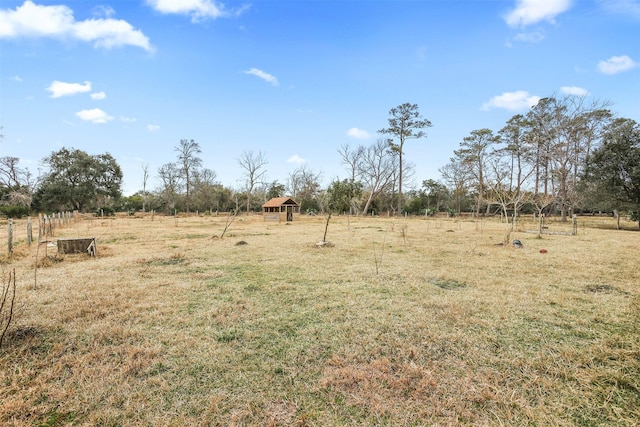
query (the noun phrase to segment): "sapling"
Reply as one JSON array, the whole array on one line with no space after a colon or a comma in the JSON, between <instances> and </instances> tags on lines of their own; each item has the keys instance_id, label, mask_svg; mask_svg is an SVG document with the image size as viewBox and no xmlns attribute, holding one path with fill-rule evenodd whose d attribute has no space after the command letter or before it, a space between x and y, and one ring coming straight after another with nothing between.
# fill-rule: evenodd
<instances>
[{"instance_id":1,"label":"sapling","mask_svg":"<svg viewBox=\"0 0 640 427\"><path fill-rule=\"evenodd\" d=\"M220 234L220 238L221 240L224 236L226 232L232 223L236 218L237 217L238 209L234 210L233 214L228 217L226 223L226 224L221 235Z\"/></svg>"},{"instance_id":2,"label":"sapling","mask_svg":"<svg viewBox=\"0 0 640 427\"><path fill-rule=\"evenodd\" d=\"M0 347L1 347L5 336L10 326L13 319L16 293L16 282L15 269L9 272L7 280L2 282L2 292L0 296Z\"/></svg>"},{"instance_id":3,"label":"sapling","mask_svg":"<svg viewBox=\"0 0 640 427\"><path fill-rule=\"evenodd\" d=\"M384 251L386 239L386 235L385 235L382 243L381 250L379 256L376 250L375 240L374 240L372 236L372 245L376 275L378 275L382 262Z\"/></svg>"},{"instance_id":4,"label":"sapling","mask_svg":"<svg viewBox=\"0 0 640 427\"><path fill-rule=\"evenodd\" d=\"M331 218L332 214L330 211L325 225L325 229L323 238L323 242L327 242L326 238L328 229L329 222Z\"/></svg>"}]
</instances>

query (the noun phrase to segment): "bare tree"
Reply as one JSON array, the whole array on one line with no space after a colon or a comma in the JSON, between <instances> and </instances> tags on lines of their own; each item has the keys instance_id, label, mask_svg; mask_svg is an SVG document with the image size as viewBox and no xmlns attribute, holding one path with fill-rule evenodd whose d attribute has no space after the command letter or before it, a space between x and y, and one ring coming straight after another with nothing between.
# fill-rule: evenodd
<instances>
[{"instance_id":1,"label":"bare tree","mask_svg":"<svg viewBox=\"0 0 640 427\"><path fill-rule=\"evenodd\" d=\"M439 169L443 179L452 191L455 197L456 203L456 209L458 213L461 212L462 199L467 195L468 190L471 179L468 169L458 158L452 158L449 163Z\"/></svg>"},{"instance_id":2,"label":"bare tree","mask_svg":"<svg viewBox=\"0 0 640 427\"><path fill-rule=\"evenodd\" d=\"M222 196L221 192L222 186L216 181L217 175L213 170L206 168L195 170L193 175L192 196L193 203L196 209L201 210L211 210L220 208L221 200Z\"/></svg>"},{"instance_id":3,"label":"bare tree","mask_svg":"<svg viewBox=\"0 0 640 427\"><path fill-rule=\"evenodd\" d=\"M240 165L244 170L245 183L247 195L247 213L250 213L252 193L256 185L264 183L263 180L267 171L265 167L268 163L265 154L261 151L255 152L250 150L243 152L238 161Z\"/></svg>"},{"instance_id":4,"label":"bare tree","mask_svg":"<svg viewBox=\"0 0 640 427\"><path fill-rule=\"evenodd\" d=\"M397 214L402 214L402 197L403 175L403 156L404 144L407 139L418 139L426 137L426 133L422 129L433 126L430 121L422 118L418 110L418 104L405 103L391 109L389 113L391 117L388 119L389 127L379 130L379 133L390 135L396 137L399 141L389 139L388 142L390 149L398 154L398 191Z\"/></svg>"},{"instance_id":5,"label":"bare tree","mask_svg":"<svg viewBox=\"0 0 640 427\"><path fill-rule=\"evenodd\" d=\"M469 136L465 137L460 144L460 149L454 151L455 156L459 159L461 164L467 167L470 176L474 178L476 189L476 215L480 214L481 205L486 201L484 195L487 185L485 177L487 170L488 161L493 147L499 140L490 129L473 130Z\"/></svg>"},{"instance_id":6,"label":"bare tree","mask_svg":"<svg viewBox=\"0 0 640 427\"><path fill-rule=\"evenodd\" d=\"M167 201L169 205L167 207L172 209L175 205L175 200L181 186L181 182L182 178L179 169L175 163L167 163L158 168L158 177L161 179L162 183L161 193Z\"/></svg>"},{"instance_id":7,"label":"bare tree","mask_svg":"<svg viewBox=\"0 0 640 427\"><path fill-rule=\"evenodd\" d=\"M367 148L363 146L359 146L353 150L348 144L344 144L337 150L341 157L341 163L347 167L350 177L351 182L355 182L359 179L361 172L361 165L362 159Z\"/></svg>"},{"instance_id":8,"label":"bare tree","mask_svg":"<svg viewBox=\"0 0 640 427\"><path fill-rule=\"evenodd\" d=\"M517 174L520 181L514 184L511 179L513 175L510 156L500 157L507 151L497 150L491 160L490 165L491 173L487 173L485 180L485 191L484 196L486 201L490 204L494 204L500 206L507 225L507 233L504 240L505 245L509 243L511 233L515 226L517 220L517 216L521 206L532 199L532 193L522 190L526 180L533 174L534 170L532 167L525 175ZM509 223L509 213L511 209L513 213L513 220Z\"/></svg>"},{"instance_id":9,"label":"bare tree","mask_svg":"<svg viewBox=\"0 0 640 427\"><path fill-rule=\"evenodd\" d=\"M532 138L528 121L521 115L516 115L511 118L499 133L500 139L504 146L495 150L492 156L493 180L489 185L493 193L493 198L502 208L506 217L508 208L512 208L515 221L522 205L530 200L532 196L526 189L531 186L531 177L535 175L535 145Z\"/></svg>"},{"instance_id":10,"label":"bare tree","mask_svg":"<svg viewBox=\"0 0 640 427\"><path fill-rule=\"evenodd\" d=\"M147 163L143 163L142 167L143 175L143 195L142 193L143 203L142 212L146 212L146 205L147 193L146 188L149 176L149 164Z\"/></svg>"},{"instance_id":11,"label":"bare tree","mask_svg":"<svg viewBox=\"0 0 640 427\"><path fill-rule=\"evenodd\" d=\"M28 169L23 169L18 166L20 160L18 157L4 156L0 158L0 187L6 187L6 195L9 203L14 205L29 206L32 200L32 193L34 185L31 174Z\"/></svg>"},{"instance_id":12,"label":"bare tree","mask_svg":"<svg viewBox=\"0 0 640 427\"><path fill-rule=\"evenodd\" d=\"M338 150L338 152L342 158L341 163L346 166L350 176L351 189L355 189L357 184L355 184L360 182L362 167L362 159L366 150L365 146L359 146L355 149L351 149L347 144L343 144ZM352 192L349 196L349 206L350 214L359 214L360 202L359 198Z\"/></svg>"},{"instance_id":13,"label":"bare tree","mask_svg":"<svg viewBox=\"0 0 640 427\"><path fill-rule=\"evenodd\" d=\"M398 156L393 152L389 151L387 143L384 140L380 139L375 143L364 150L360 164L359 173L364 183L364 188L368 195L363 211L365 216L374 198L393 185L394 180L398 166Z\"/></svg>"},{"instance_id":14,"label":"bare tree","mask_svg":"<svg viewBox=\"0 0 640 427\"><path fill-rule=\"evenodd\" d=\"M317 173L304 165L291 172L287 181L288 192L292 195L291 196L300 200L301 211L309 210L310 211L319 209L320 205L318 198L320 186L321 173Z\"/></svg>"},{"instance_id":15,"label":"bare tree","mask_svg":"<svg viewBox=\"0 0 640 427\"><path fill-rule=\"evenodd\" d=\"M612 114L606 109L610 103L598 101L587 102L585 97L571 96L566 96L559 99L552 97L541 99L536 106L531 109L528 116L540 138L546 145L545 154L550 170L550 175L555 181L558 201L561 214L561 221L566 221L569 210L575 207L575 199L577 178L584 168L584 160L602 134L602 130L611 119Z\"/></svg>"},{"instance_id":16,"label":"bare tree","mask_svg":"<svg viewBox=\"0 0 640 427\"><path fill-rule=\"evenodd\" d=\"M21 168L17 167L20 160L18 157L4 156L0 158L0 184L10 188L21 186L23 182L24 172Z\"/></svg>"},{"instance_id":17,"label":"bare tree","mask_svg":"<svg viewBox=\"0 0 640 427\"><path fill-rule=\"evenodd\" d=\"M200 145L192 139L193 140L181 139L179 145L174 149L178 154L178 165L183 176L186 190L186 212L189 213L189 201L191 180L191 176L194 170L198 169L202 164L202 159L197 155L201 153Z\"/></svg>"}]
</instances>

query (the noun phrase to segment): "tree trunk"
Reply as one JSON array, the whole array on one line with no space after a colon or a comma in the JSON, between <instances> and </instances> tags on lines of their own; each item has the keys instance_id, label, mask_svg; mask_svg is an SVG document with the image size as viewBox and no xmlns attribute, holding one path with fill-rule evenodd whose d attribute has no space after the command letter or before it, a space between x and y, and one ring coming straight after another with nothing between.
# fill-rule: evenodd
<instances>
[{"instance_id":1,"label":"tree trunk","mask_svg":"<svg viewBox=\"0 0 640 427\"><path fill-rule=\"evenodd\" d=\"M403 144L401 140L399 155L399 179L398 183L399 185L399 189L397 207L397 214L400 215L402 214L402 187L403 181L402 183L403 173L403 158L402 154Z\"/></svg>"},{"instance_id":2,"label":"tree trunk","mask_svg":"<svg viewBox=\"0 0 640 427\"><path fill-rule=\"evenodd\" d=\"M364 207L363 211L363 215L366 216L368 212L368 210L371 204L373 197L374 197L373 192L371 192Z\"/></svg>"}]
</instances>

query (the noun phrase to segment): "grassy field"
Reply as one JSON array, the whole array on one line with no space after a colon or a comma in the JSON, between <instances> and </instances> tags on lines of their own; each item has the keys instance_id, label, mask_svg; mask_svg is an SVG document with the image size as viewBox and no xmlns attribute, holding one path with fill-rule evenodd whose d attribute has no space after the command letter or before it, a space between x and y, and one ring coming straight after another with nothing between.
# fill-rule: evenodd
<instances>
[{"instance_id":1,"label":"grassy field","mask_svg":"<svg viewBox=\"0 0 640 427\"><path fill-rule=\"evenodd\" d=\"M508 238L523 241L522 250L505 244L506 225L492 220L355 218L335 217L330 220L326 247L315 245L323 237L326 217L302 218L291 223L264 223L260 217L238 217L220 240L227 219L222 217L176 218L157 217L84 220L55 231L57 237L97 237L98 256L57 255L54 248L17 241L14 256L2 258L5 281L9 271L16 269L19 311L0 351L0 425L15 426L200 426L501 425L602 425L637 426L640 419L640 232L613 230L602 220L581 221L577 236L528 234L536 225L523 223Z\"/></svg>"}]
</instances>

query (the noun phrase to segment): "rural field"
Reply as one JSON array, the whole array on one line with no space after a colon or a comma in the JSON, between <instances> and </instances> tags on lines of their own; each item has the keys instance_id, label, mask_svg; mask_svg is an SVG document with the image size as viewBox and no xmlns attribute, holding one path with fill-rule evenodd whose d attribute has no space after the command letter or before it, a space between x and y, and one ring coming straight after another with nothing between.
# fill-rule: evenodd
<instances>
[{"instance_id":1,"label":"rural field","mask_svg":"<svg viewBox=\"0 0 640 427\"><path fill-rule=\"evenodd\" d=\"M321 247L327 217L301 217L291 223L265 222L258 216L238 216L230 225L226 216L88 218L56 229L54 238L96 237L97 256L58 254L52 245L27 245L23 224L18 222L13 255L8 257L5 242L1 256L4 286L15 269L17 289L15 317L0 349L0 425L13 426L378 426L479 425L638 426L640 416L640 233L632 229L638 225L626 221L627 230L616 230L614 219L578 218L578 235L526 233L537 228L531 218L522 221L507 239L520 239L523 248L504 243L508 227L499 220L331 217L326 240L332 243ZM571 229L552 223L549 231Z\"/></svg>"}]
</instances>

